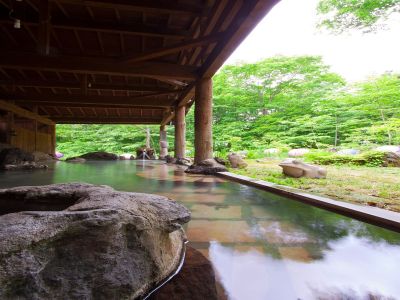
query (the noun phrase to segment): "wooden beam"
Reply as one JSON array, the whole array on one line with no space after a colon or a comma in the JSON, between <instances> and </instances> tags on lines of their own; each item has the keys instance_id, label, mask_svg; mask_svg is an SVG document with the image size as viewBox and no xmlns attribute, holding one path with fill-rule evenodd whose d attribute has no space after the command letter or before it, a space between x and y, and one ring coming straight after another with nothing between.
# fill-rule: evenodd
<instances>
[{"instance_id":1,"label":"wooden beam","mask_svg":"<svg viewBox=\"0 0 400 300\"><path fill-rule=\"evenodd\" d=\"M164 111L164 116L160 124L162 126L164 126L171 122L174 117L175 117L175 113L173 112L171 108L169 108Z\"/></svg>"},{"instance_id":2,"label":"wooden beam","mask_svg":"<svg viewBox=\"0 0 400 300\"><path fill-rule=\"evenodd\" d=\"M183 106L187 107L188 103L192 100L195 95L195 83L188 85L188 87L182 93L179 98L176 102L176 107L183 107ZM161 125L165 125L169 123L175 117L175 113L176 112L172 111L170 113L166 114L166 115L163 120L162 119Z\"/></svg>"},{"instance_id":3,"label":"wooden beam","mask_svg":"<svg viewBox=\"0 0 400 300\"><path fill-rule=\"evenodd\" d=\"M183 2L179 3L171 1L153 0L151 1L135 0L70 0L56 0L61 3L79 5L83 5L92 7L103 8L111 8L119 10L126 10L137 11L146 13L167 14L175 14L198 15L203 13L203 9L202 6L194 5Z\"/></svg>"},{"instance_id":4,"label":"wooden beam","mask_svg":"<svg viewBox=\"0 0 400 300\"><path fill-rule=\"evenodd\" d=\"M159 124L161 119L153 118L131 117L54 117L54 121L58 124Z\"/></svg>"},{"instance_id":5,"label":"wooden beam","mask_svg":"<svg viewBox=\"0 0 400 300\"><path fill-rule=\"evenodd\" d=\"M246 37L264 17L280 0L273 0L263 1L259 0L257 1L243 1L242 7L234 18L237 20L244 20L242 21L234 21L229 26L224 37L213 50L199 71L199 78L209 78L213 76L233 52Z\"/></svg>"},{"instance_id":6,"label":"wooden beam","mask_svg":"<svg viewBox=\"0 0 400 300\"><path fill-rule=\"evenodd\" d=\"M57 106L58 103L71 104L77 106L84 104L108 104L110 107L123 105L136 106L140 106L165 107L169 107L174 100L166 98L146 97L138 97L116 96L97 96L89 95L91 96L73 95L41 95L34 94L30 95L0 95L0 100L13 100L22 103L34 103L38 105L50 105Z\"/></svg>"},{"instance_id":7,"label":"wooden beam","mask_svg":"<svg viewBox=\"0 0 400 300\"><path fill-rule=\"evenodd\" d=\"M100 83L90 82L90 89L110 90L121 91L148 92L161 92L173 94L179 93L183 91L182 89L173 89L164 87L145 85L122 84L118 83ZM59 81L29 80L0 80L0 85L8 86L13 87L17 86L26 87L53 88L81 89L80 83L76 81Z\"/></svg>"},{"instance_id":8,"label":"wooden beam","mask_svg":"<svg viewBox=\"0 0 400 300\"><path fill-rule=\"evenodd\" d=\"M81 80L81 94L85 96L89 95L88 94L88 81L87 74L83 74Z\"/></svg>"},{"instance_id":9,"label":"wooden beam","mask_svg":"<svg viewBox=\"0 0 400 300\"><path fill-rule=\"evenodd\" d=\"M59 108L69 108L67 109L76 108L88 108L92 109L99 108L128 109L153 109L160 110L164 111L166 109L163 105L162 107L158 106L142 106L127 104L118 104L112 105L108 104L90 103L92 104L73 103L75 104L58 102L56 103L39 102L23 101L16 101L15 103L18 105L22 105L26 104L39 106L41 109L50 107L56 110ZM49 114L48 116L50 119L51 117ZM60 113L56 114L60 116Z\"/></svg>"},{"instance_id":10,"label":"wooden beam","mask_svg":"<svg viewBox=\"0 0 400 300\"><path fill-rule=\"evenodd\" d=\"M50 51L50 35L51 31L50 22L50 9L49 0L40 0L39 7L39 29L38 27L39 35L38 41L39 43L39 53L43 55L49 55Z\"/></svg>"},{"instance_id":11,"label":"wooden beam","mask_svg":"<svg viewBox=\"0 0 400 300\"><path fill-rule=\"evenodd\" d=\"M172 46L165 47L155 50L149 51L146 53L134 55L130 55L125 57L120 60L126 63L131 63L148 60L160 57L181 51L182 50L202 46L218 41L223 35L223 33L219 33L217 34L208 36L179 43Z\"/></svg>"},{"instance_id":12,"label":"wooden beam","mask_svg":"<svg viewBox=\"0 0 400 300\"><path fill-rule=\"evenodd\" d=\"M169 38L180 39L189 37L189 33L187 31L165 28L160 28L155 26L147 25L139 23L135 24L119 24L115 22L102 22L82 20L55 19L51 21L51 27L54 29L62 29L82 31L101 32L119 34L134 35L154 37L165 37ZM23 24L34 27L39 25L39 21L36 19L27 17L23 20ZM0 15L0 24L8 24L12 25L13 21L9 19L8 15Z\"/></svg>"},{"instance_id":13,"label":"wooden beam","mask_svg":"<svg viewBox=\"0 0 400 300\"><path fill-rule=\"evenodd\" d=\"M132 66L125 64L118 63L113 59L87 57L67 56L42 56L30 53L18 52L0 52L0 67L36 70L62 72L70 72L82 74L97 74L123 76L144 77L163 79L194 80L198 77L195 73L196 67L183 66L169 63L144 62L136 64Z\"/></svg>"},{"instance_id":14,"label":"wooden beam","mask_svg":"<svg viewBox=\"0 0 400 300\"><path fill-rule=\"evenodd\" d=\"M47 125L54 125L55 123L51 120L47 118L45 118L39 115L28 110L22 108L14 104L1 100L0 101L0 109L6 111L11 112L21 117L31 119Z\"/></svg>"}]
</instances>

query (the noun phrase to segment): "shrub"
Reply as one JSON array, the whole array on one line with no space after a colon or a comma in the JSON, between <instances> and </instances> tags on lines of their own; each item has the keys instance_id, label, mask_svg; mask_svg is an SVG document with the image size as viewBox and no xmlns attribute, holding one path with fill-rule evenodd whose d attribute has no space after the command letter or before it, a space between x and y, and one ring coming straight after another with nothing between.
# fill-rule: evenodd
<instances>
[{"instance_id":1,"label":"shrub","mask_svg":"<svg viewBox=\"0 0 400 300\"><path fill-rule=\"evenodd\" d=\"M315 163L323 165L342 165L344 164L360 166L369 166L374 167L383 166L385 161L385 153L377 151L370 151L357 155L342 155L332 154L328 155L322 154L310 154L306 157L310 160Z\"/></svg>"}]
</instances>

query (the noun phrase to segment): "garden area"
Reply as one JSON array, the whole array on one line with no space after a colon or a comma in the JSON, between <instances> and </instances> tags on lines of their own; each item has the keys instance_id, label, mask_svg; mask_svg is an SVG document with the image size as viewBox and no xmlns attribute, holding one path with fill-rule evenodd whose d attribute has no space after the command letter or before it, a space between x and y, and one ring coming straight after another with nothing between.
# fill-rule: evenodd
<instances>
[{"instance_id":1,"label":"garden area","mask_svg":"<svg viewBox=\"0 0 400 300\"><path fill-rule=\"evenodd\" d=\"M340 200L380 207L400 212L400 170L399 166L400 124L400 75L390 72L359 82L348 82L338 74L332 72L319 56L277 56L250 64L227 65L214 76L213 119L214 157L226 158L229 153L245 153L248 166L234 172L268 181L298 188L314 193ZM150 131L150 141L153 148L157 150L159 141L159 126L107 125L57 125L57 150L63 153L65 158L93 151L106 151L119 154L132 153L145 144L146 132ZM292 149L306 149L306 154L298 159L327 168L327 179L292 178L284 176L278 165ZM186 116L186 157L194 157L194 116L192 108ZM170 155L173 151L174 126L167 126Z\"/></svg>"}]
</instances>

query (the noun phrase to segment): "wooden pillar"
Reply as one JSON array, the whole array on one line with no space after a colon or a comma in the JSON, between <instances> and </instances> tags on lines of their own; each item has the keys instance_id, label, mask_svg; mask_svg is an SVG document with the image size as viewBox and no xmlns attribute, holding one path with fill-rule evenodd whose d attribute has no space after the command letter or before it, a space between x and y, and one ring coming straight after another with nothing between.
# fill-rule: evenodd
<instances>
[{"instance_id":1,"label":"wooden pillar","mask_svg":"<svg viewBox=\"0 0 400 300\"><path fill-rule=\"evenodd\" d=\"M49 125L51 141L51 145L50 154L51 154L55 155L56 151L56 125Z\"/></svg>"},{"instance_id":2,"label":"wooden pillar","mask_svg":"<svg viewBox=\"0 0 400 300\"><path fill-rule=\"evenodd\" d=\"M34 133L34 151L38 151L38 121L34 119L33 121ZM38 112L38 110L37 106L34 106L33 108L33 112L37 114Z\"/></svg>"},{"instance_id":3,"label":"wooden pillar","mask_svg":"<svg viewBox=\"0 0 400 300\"><path fill-rule=\"evenodd\" d=\"M13 141L14 131L14 113L12 112L8 112L7 115L6 119L7 121L7 130L6 143L11 145Z\"/></svg>"},{"instance_id":4,"label":"wooden pillar","mask_svg":"<svg viewBox=\"0 0 400 300\"><path fill-rule=\"evenodd\" d=\"M212 78L203 78L197 83L195 93L195 157L194 162L195 164L207 159L213 158L213 149L212 126Z\"/></svg>"},{"instance_id":5,"label":"wooden pillar","mask_svg":"<svg viewBox=\"0 0 400 300\"><path fill-rule=\"evenodd\" d=\"M168 155L168 149L167 134L166 127L167 126L163 125L161 126L160 127L160 157L158 158L163 159Z\"/></svg>"},{"instance_id":6,"label":"wooden pillar","mask_svg":"<svg viewBox=\"0 0 400 300\"><path fill-rule=\"evenodd\" d=\"M185 158L185 153L186 147L185 149L186 139L186 133L185 112L185 107L183 106L181 107L176 107L175 112L175 158L180 159Z\"/></svg>"}]
</instances>

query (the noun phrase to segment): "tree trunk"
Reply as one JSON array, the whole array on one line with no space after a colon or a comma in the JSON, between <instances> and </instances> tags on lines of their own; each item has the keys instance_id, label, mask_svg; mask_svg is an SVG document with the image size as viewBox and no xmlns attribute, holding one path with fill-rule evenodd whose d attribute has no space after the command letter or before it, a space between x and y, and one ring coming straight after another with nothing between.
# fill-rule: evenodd
<instances>
[{"instance_id":1,"label":"tree trunk","mask_svg":"<svg viewBox=\"0 0 400 300\"><path fill-rule=\"evenodd\" d=\"M390 129L387 130L388 140L388 145L391 145L392 143L392 135ZM380 109L381 117L384 124L385 124L386 120L385 119L384 114L382 109Z\"/></svg>"},{"instance_id":2,"label":"tree trunk","mask_svg":"<svg viewBox=\"0 0 400 300\"><path fill-rule=\"evenodd\" d=\"M151 148L150 134L150 130L149 127L146 127L146 141L145 146L146 144L146 149Z\"/></svg>"}]
</instances>

